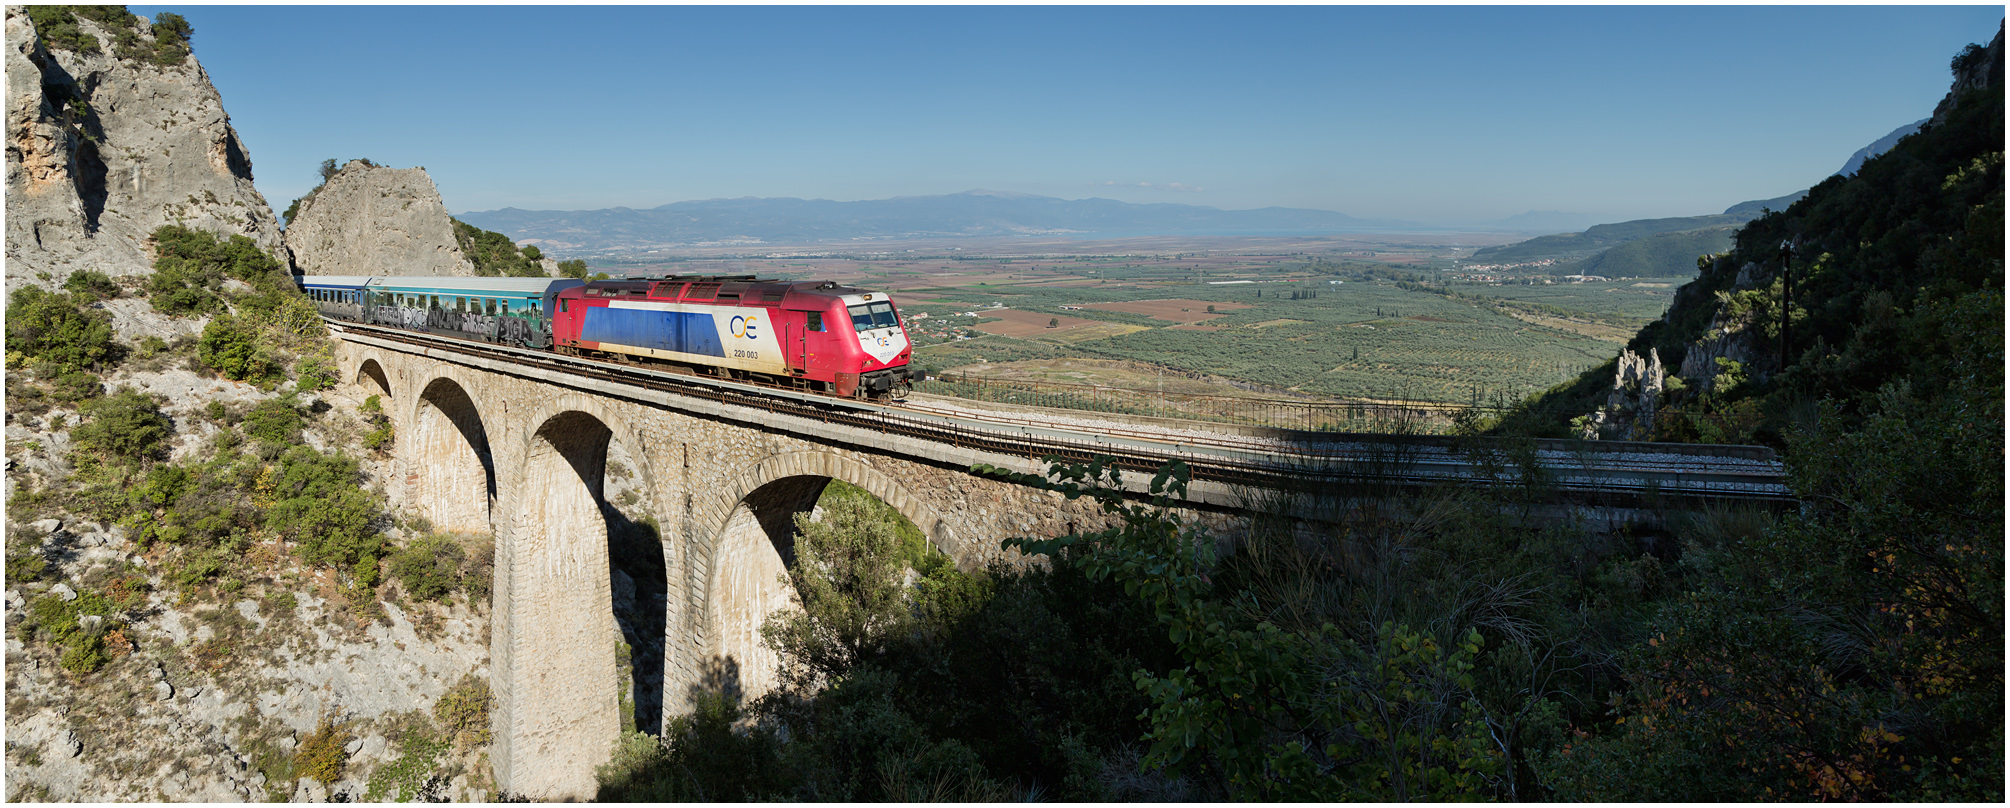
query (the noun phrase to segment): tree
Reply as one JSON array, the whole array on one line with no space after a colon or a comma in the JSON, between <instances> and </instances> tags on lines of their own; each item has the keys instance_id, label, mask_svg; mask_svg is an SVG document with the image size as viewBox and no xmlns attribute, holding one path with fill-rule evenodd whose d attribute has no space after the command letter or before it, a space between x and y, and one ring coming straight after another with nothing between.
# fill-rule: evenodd
<instances>
[{"instance_id":1,"label":"tree","mask_svg":"<svg viewBox=\"0 0 2010 808\"><path fill-rule=\"evenodd\" d=\"M1047 326L1049 328L1057 328L1059 324L1058 318L1051 318Z\"/></svg>"},{"instance_id":2,"label":"tree","mask_svg":"<svg viewBox=\"0 0 2010 808\"><path fill-rule=\"evenodd\" d=\"M318 173L323 184L337 173L339 169L336 158L328 158L321 162Z\"/></svg>"},{"instance_id":3,"label":"tree","mask_svg":"<svg viewBox=\"0 0 2010 808\"><path fill-rule=\"evenodd\" d=\"M829 503L818 520L812 521L809 514L795 515L797 564L789 572L801 610L777 615L761 630L765 641L789 662L788 679L805 684L840 675L885 643L910 617L903 600L906 562L901 553L897 527L864 497L845 497Z\"/></svg>"}]
</instances>

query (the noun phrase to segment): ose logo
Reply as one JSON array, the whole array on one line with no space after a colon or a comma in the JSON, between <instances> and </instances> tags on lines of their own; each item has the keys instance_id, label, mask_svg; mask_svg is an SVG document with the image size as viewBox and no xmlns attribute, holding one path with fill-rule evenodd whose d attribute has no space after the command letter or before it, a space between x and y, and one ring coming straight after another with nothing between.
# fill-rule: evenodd
<instances>
[{"instance_id":1,"label":"ose logo","mask_svg":"<svg viewBox=\"0 0 2010 808\"><path fill-rule=\"evenodd\" d=\"M734 316L729 323L729 333L736 338L757 339L758 316Z\"/></svg>"}]
</instances>

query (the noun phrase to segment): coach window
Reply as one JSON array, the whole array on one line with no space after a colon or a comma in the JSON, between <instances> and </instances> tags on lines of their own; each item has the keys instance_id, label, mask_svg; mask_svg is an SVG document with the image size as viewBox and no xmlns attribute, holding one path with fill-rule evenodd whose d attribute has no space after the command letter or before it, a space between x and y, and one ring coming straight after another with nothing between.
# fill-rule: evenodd
<instances>
[{"instance_id":1,"label":"coach window","mask_svg":"<svg viewBox=\"0 0 2010 808\"><path fill-rule=\"evenodd\" d=\"M500 314L506 317L509 313L509 301L503 300L500 304Z\"/></svg>"},{"instance_id":2,"label":"coach window","mask_svg":"<svg viewBox=\"0 0 2010 808\"><path fill-rule=\"evenodd\" d=\"M825 330L823 324L823 312L806 312L806 326L808 331L817 332L822 332Z\"/></svg>"},{"instance_id":3,"label":"coach window","mask_svg":"<svg viewBox=\"0 0 2010 808\"><path fill-rule=\"evenodd\" d=\"M484 300L485 314L491 316L496 315L496 300L492 298L485 298Z\"/></svg>"}]
</instances>

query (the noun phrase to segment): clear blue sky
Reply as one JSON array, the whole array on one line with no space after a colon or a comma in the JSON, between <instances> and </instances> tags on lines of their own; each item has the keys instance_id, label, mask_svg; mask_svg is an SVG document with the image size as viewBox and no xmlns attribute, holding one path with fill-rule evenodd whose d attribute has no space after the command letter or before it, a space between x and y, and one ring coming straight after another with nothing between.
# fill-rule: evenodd
<instances>
[{"instance_id":1,"label":"clear blue sky","mask_svg":"<svg viewBox=\"0 0 2010 808\"><path fill-rule=\"evenodd\" d=\"M1994 36L2002 5L1937 7L531 7L393 7L131 6L140 15L176 10L194 25L194 46L251 154L258 186L277 210L313 186L321 159L366 157L395 167L426 166L451 210L640 208L696 198L770 196L856 200L979 189L1242 208L1282 205L1433 222L1497 218L1537 209L1582 212L1617 219L1704 213L1805 188L1839 168L1853 151L1930 111L1949 86L1948 60L1964 45Z\"/></svg>"}]
</instances>

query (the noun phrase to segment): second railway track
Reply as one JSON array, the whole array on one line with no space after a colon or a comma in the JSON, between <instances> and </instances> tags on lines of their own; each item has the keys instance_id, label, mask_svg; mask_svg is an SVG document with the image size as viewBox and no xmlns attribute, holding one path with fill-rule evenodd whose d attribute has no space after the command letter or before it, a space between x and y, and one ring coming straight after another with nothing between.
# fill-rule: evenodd
<instances>
[{"instance_id":1,"label":"second railway track","mask_svg":"<svg viewBox=\"0 0 2010 808\"><path fill-rule=\"evenodd\" d=\"M328 319L330 329L368 340L399 343L414 350L486 359L728 405L857 427L1034 460L1050 456L1080 463L1101 456L1122 469L1150 473L1172 459L1186 463L1194 479L1241 486L1320 490L1362 483L1425 486L1495 481L1501 467L1534 462L1562 498L1581 501L1606 499L1791 501L1781 465L1769 448L1581 441L1538 441L1533 444L1443 437L1265 430L1256 435L1210 432L1198 421L1187 427L1115 422L1076 411L998 412L973 402L943 400L879 404L644 366L588 359L476 341L431 336L385 327Z\"/></svg>"}]
</instances>

